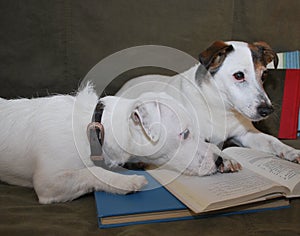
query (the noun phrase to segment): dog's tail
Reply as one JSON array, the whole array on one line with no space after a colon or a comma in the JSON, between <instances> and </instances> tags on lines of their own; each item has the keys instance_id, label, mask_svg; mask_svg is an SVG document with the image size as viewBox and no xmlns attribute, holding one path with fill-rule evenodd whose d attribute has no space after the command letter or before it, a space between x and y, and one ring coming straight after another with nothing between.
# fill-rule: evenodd
<instances>
[{"instance_id":1,"label":"dog's tail","mask_svg":"<svg viewBox=\"0 0 300 236\"><path fill-rule=\"evenodd\" d=\"M76 96L76 104L89 109L86 110L93 111L97 104L99 99L98 100L98 96L94 88L94 86L92 82L87 82L87 83L79 88L77 93Z\"/></svg>"}]
</instances>

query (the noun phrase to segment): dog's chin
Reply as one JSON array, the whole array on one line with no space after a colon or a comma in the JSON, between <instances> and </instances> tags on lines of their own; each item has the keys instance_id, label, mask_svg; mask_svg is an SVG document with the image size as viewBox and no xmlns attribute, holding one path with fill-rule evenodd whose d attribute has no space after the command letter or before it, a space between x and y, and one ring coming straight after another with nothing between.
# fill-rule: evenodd
<instances>
[{"instance_id":1,"label":"dog's chin","mask_svg":"<svg viewBox=\"0 0 300 236\"><path fill-rule=\"evenodd\" d=\"M268 118L268 116L264 117L263 117L259 115L256 116L252 118L248 118L253 122L258 122Z\"/></svg>"},{"instance_id":2,"label":"dog's chin","mask_svg":"<svg viewBox=\"0 0 300 236\"><path fill-rule=\"evenodd\" d=\"M247 112L239 111L245 118L253 122L258 122L268 118L268 116L266 116L264 117L259 114L255 112L256 113L250 113L250 114Z\"/></svg>"}]
</instances>

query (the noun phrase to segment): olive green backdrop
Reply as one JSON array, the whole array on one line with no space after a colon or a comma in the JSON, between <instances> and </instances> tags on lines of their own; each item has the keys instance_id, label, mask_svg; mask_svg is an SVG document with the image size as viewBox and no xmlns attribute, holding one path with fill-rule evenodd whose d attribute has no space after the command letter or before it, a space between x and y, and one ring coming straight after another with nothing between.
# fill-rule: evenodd
<instances>
[{"instance_id":1,"label":"olive green backdrop","mask_svg":"<svg viewBox=\"0 0 300 236\"><path fill-rule=\"evenodd\" d=\"M9 98L23 96L41 96L51 93L68 93L75 90L79 83L93 66L107 56L118 51L132 46L152 44L173 47L183 51L197 58L198 54L216 40L241 40L250 42L262 40L267 42L277 51L295 50L300 48L299 44L300 32L300 0L256 0L252 1L242 0L220 0L216 1L206 0L112 0L108 1L102 0L0 0L0 96Z\"/></svg>"}]
</instances>

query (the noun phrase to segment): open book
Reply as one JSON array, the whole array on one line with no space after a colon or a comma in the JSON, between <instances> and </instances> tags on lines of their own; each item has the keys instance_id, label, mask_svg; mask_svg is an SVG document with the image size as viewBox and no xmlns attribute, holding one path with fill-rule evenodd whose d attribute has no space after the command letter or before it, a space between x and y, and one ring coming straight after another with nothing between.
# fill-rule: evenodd
<instances>
[{"instance_id":1,"label":"open book","mask_svg":"<svg viewBox=\"0 0 300 236\"><path fill-rule=\"evenodd\" d=\"M232 147L224 150L223 152L240 163L243 167L243 170L233 173L220 173L213 175L204 177L179 175L178 172L162 169L149 170L149 173L170 191L174 195L194 212L199 213L222 209L254 202L262 201L278 197L300 197L300 165L275 157L270 154L257 151L252 149L236 147Z\"/></svg>"},{"instance_id":2,"label":"open book","mask_svg":"<svg viewBox=\"0 0 300 236\"><path fill-rule=\"evenodd\" d=\"M202 219L205 218L219 216L224 216L236 214L247 214L270 210L284 209L289 207L289 202L284 199L277 199L239 206L217 211L205 213L196 214L174 196L160 184L146 171L123 170L118 173L130 175L136 174L145 176L149 182L142 190L132 194L122 195L114 194L101 191L94 193L96 204L98 224L100 228L108 228L139 224L145 224L157 222L168 222L182 220Z\"/></svg>"}]
</instances>

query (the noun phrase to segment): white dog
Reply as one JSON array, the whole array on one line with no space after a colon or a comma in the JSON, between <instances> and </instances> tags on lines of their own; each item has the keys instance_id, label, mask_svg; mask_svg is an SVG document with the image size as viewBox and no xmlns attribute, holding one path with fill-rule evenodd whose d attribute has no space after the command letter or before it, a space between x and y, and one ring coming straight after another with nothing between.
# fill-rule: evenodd
<instances>
[{"instance_id":1,"label":"white dog","mask_svg":"<svg viewBox=\"0 0 300 236\"><path fill-rule=\"evenodd\" d=\"M87 87L75 97L66 95L32 99L0 100L0 117L1 121L0 126L0 180L13 184L29 187L34 187L39 199L39 203L44 203L61 202L71 200L94 190L102 190L110 192L123 194L140 189L147 182L144 177L136 176L124 176L95 166L90 159L90 145L88 141L87 131L87 125L91 122L93 113L99 98L91 87Z\"/></svg>"},{"instance_id":2,"label":"white dog","mask_svg":"<svg viewBox=\"0 0 300 236\"><path fill-rule=\"evenodd\" d=\"M61 95L43 98L10 100L0 99L0 180L21 186L34 187L40 203L47 203L68 201L94 190L100 190L122 194L138 190L148 182L143 176L127 176L96 166L90 158L91 151L87 133L99 98L89 84L75 96ZM115 97L106 97L100 100L104 107L101 122L104 128L102 136L103 151L102 155L108 166L117 166L126 162L133 156L140 157L139 161L160 165L164 165L185 173L202 175L216 172L215 162L216 158L211 151L204 160L202 153L209 149L209 144L199 142L199 133L196 126L189 117L189 114L166 94L148 94L136 99L127 99ZM228 164L228 169L239 169L238 163Z\"/></svg>"},{"instance_id":3,"label":"white dog","mask_svg":"<svg viewBox=\"0 0 300 236\"><path fill-rule=\"evenodd\" d=\"M276 138L260 132L252 126L251 121L258 121L267 117L274 110L268 97L263 88L263 82L266 76L266 65L273 61L276 68L278 61L276 53L264 42L259 42L251 44L236 41L228 42L217 41L211 45L208 49L201 53L199 57L201 64L199 63L183 73L171 77L159 75L148 75L139 77L131 80L125 84L117 94L119 96L134 98L148 91L164 91L171 95L177 102L185 106L200 127L201 143L208 142L215 144L219 144L229 139L241 146L248 147L267 152L290 161L300 163L300 151L286 145L281 142ZM222 156L222 152L215 147L214 151L217 150L217 154ZM206 151L201 155L206 156Z\"/></svg>"}]
</instances>

